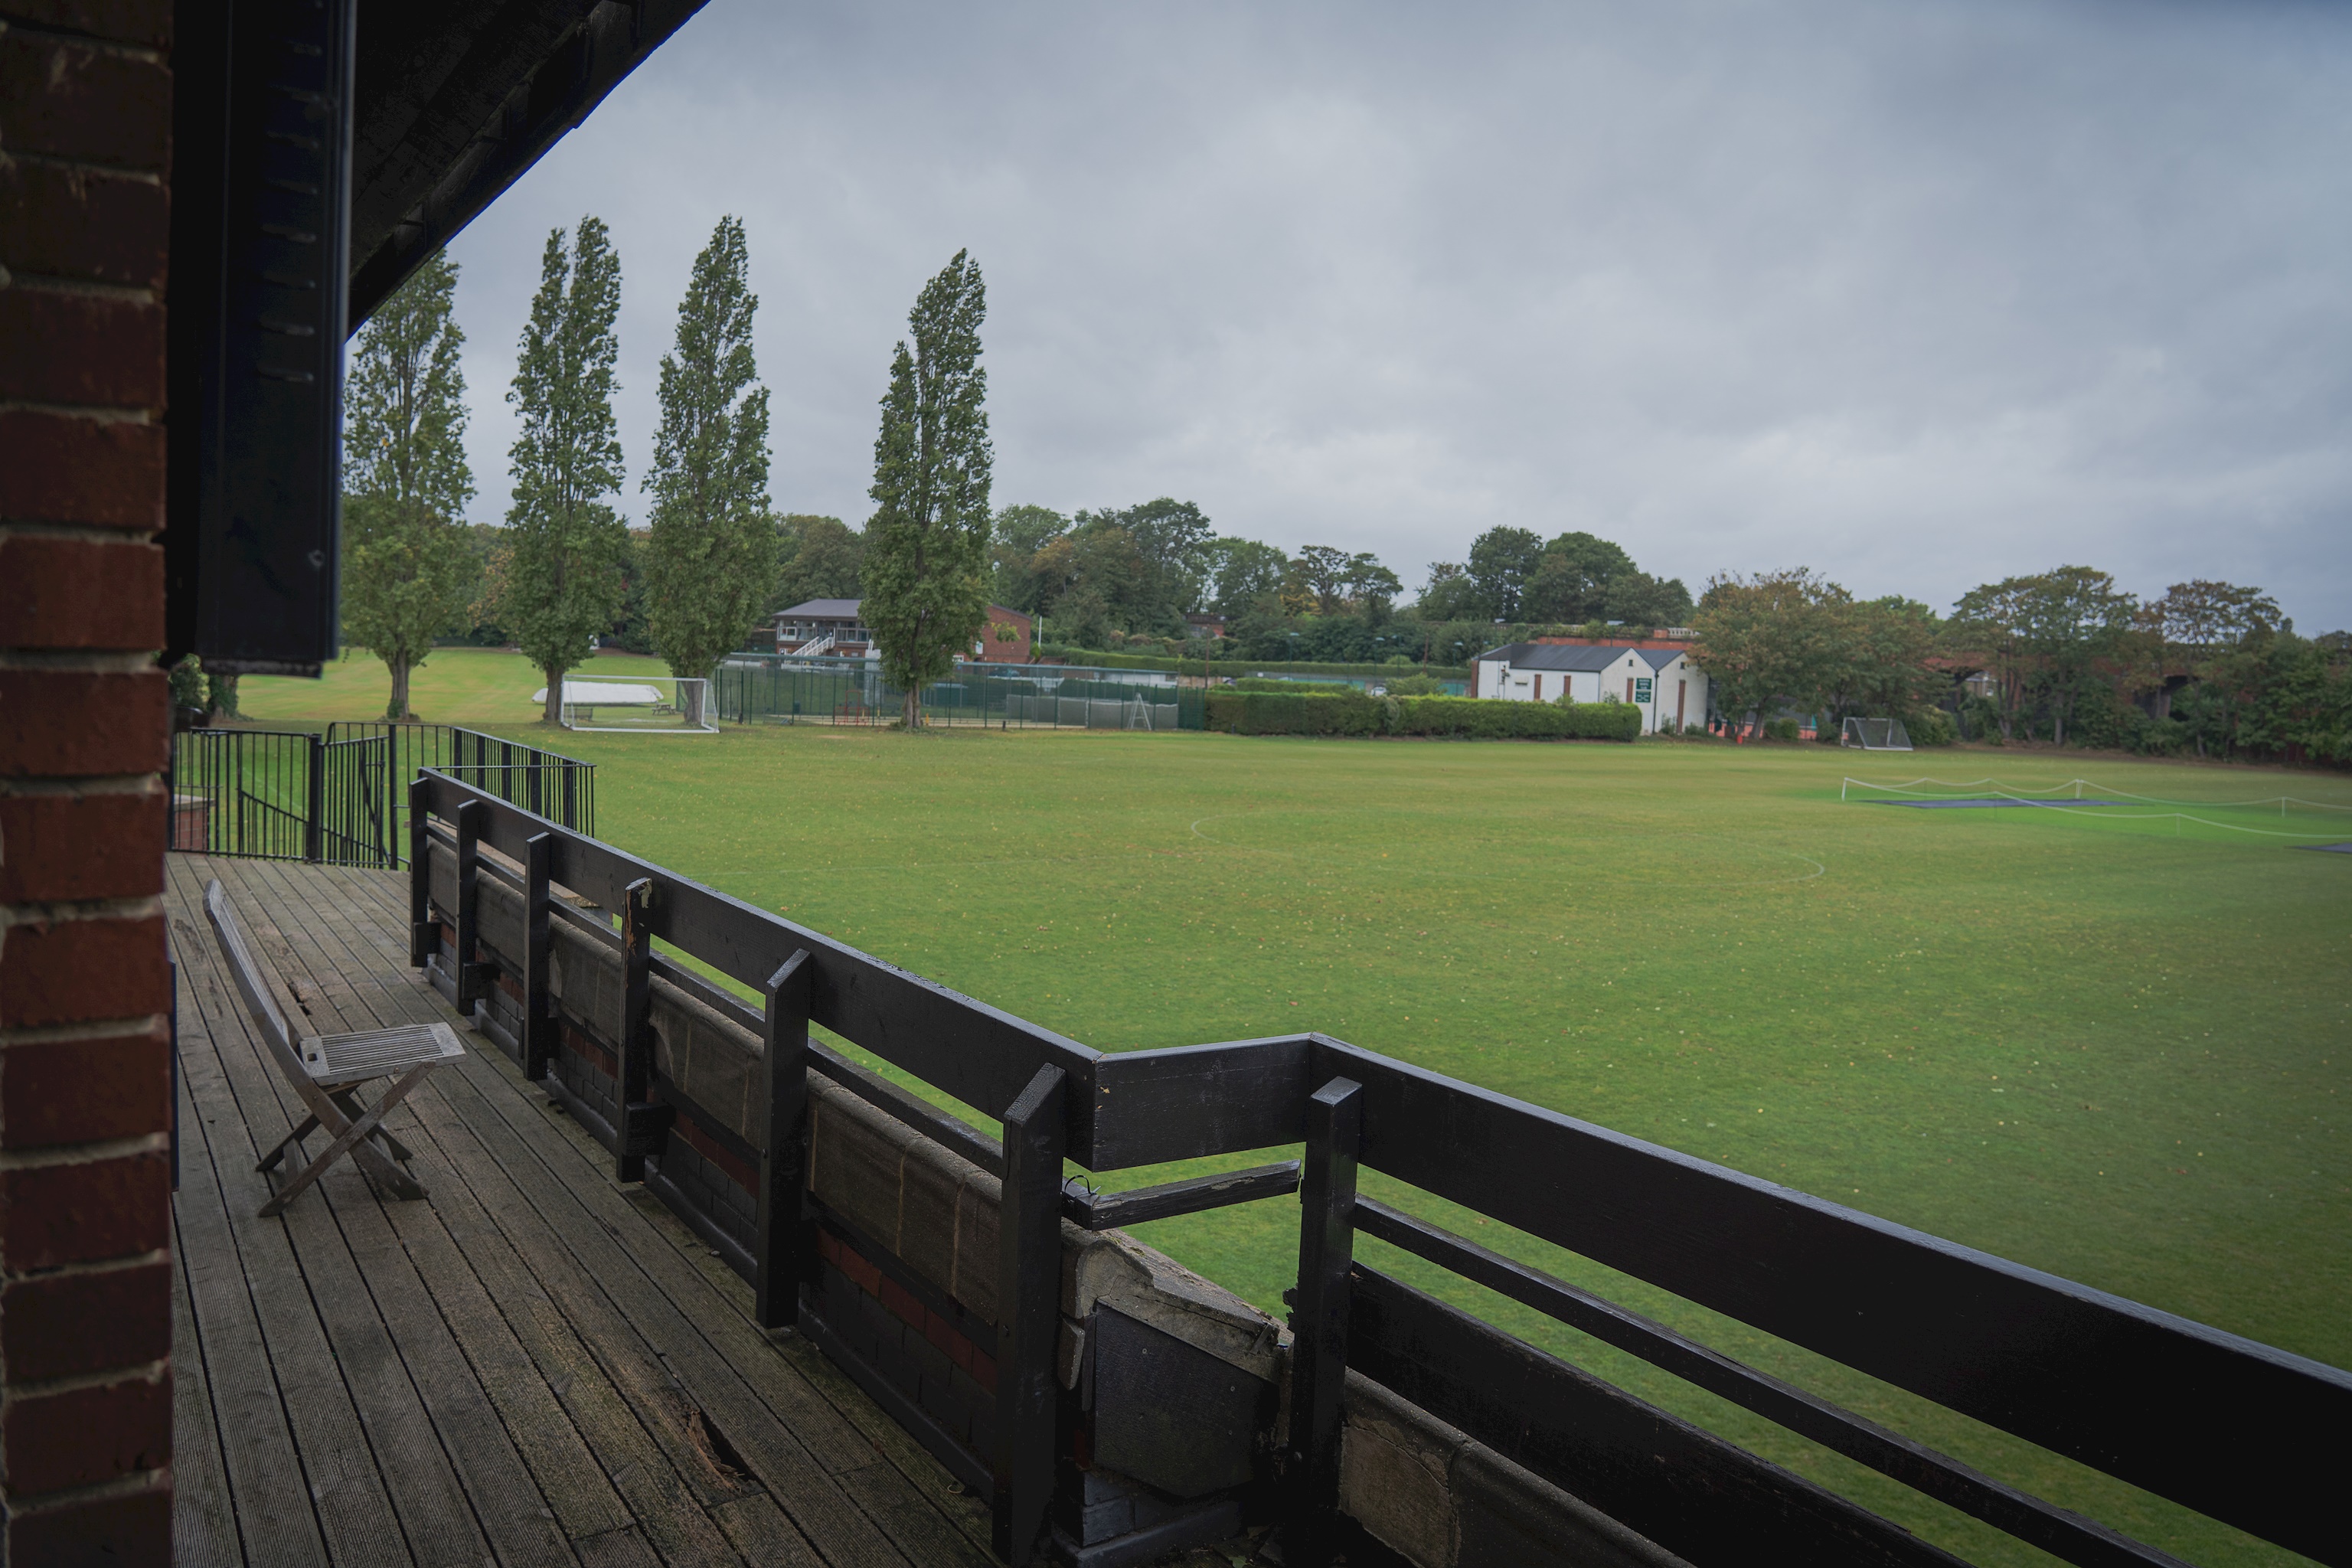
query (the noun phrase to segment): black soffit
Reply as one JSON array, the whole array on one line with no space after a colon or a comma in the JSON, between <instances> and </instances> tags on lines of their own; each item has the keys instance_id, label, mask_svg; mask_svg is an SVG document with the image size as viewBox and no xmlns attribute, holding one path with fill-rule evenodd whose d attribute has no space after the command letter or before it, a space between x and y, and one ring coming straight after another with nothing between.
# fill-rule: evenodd
<instances>
[{"instance_id":1,"label":"black soffit","mask_svg":"<svg viewBox=\"0 0 2352 1568\"><path fill-rule=\"evenodd\" d=\"M445 245L578 124L639 64L701 8L703 0L648 0L633 5L611 0L360 0L353 98L348 329L354 331L423 260Z\"/></svg>"}]
</instances>

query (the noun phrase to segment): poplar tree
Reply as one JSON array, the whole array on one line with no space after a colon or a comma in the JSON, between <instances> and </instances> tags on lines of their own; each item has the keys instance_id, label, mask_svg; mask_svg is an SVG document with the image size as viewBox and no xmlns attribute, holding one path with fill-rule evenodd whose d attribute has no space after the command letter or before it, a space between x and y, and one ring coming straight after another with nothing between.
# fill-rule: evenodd
<instances>
[{"instance_id":1,"label":"poplar tree","mask_svg":"<svg viewBox=\"0 0 2352 1568\"><path fill-rule=\"evenodd\" d=\"M509 451L513 494L508 519L512 532L499 616L547 681L544 716L550 723L561 720L562 675L588 658L592 638L609 627L624 602L628 541L625 521L604 499L619 491L624 464L612 405L616 376L620 268L604 223L591 215L583 218L569 251L560 227L550 234L542 258L542 280L520 340L518 368L507 398L520 415L522 429Z\"/></svg>"},{"instance_id":2,"label":"poplar tree","mask_svg":"<svg viewBox=\"0 0 2352 1568\"><path fill-rule=\"evenodd\" d=\"M660 362L660 418L653 468L643 487L653 493L647 581L651 637L675 677L708 679L722 657L741 645L778 571L778 531L767 504L769 394L758 382L751 333L758 301L748 287L748 258L741 220L727 216L698 258L678 310L676 350Z\"/></svg>"},{"instance_id":3,"label":"poplar tree","mask_svg":"<svg viewBox=\"0 0 2352 1568\"><path fill-rule=\"evenodd\" d=\"M868 546L862 571L862 618L877 639L885 676L903 689L903 724L910 731L920 725L919 689L949 673L955 653L969 648L986 618L992 449L988 436L979 329L985 314L984 286L978 268L962 250L922 289L908 319L912 350L903 340L895 350L876 447L876 478L869 493L878 508L867 526Z\"/></svg>"},{"instance_id":4,"label":"poplar tree","mask_svg":"<svg viewBox=\"0 0 2352 1568\"><path fill-rule=\"evenodd\" d=\"M344 542L342 620L349 640L372 651L391 672L387 719L410 720L410 673L428 658L436 636L466 616L479 573L478 558L458 519L475 491L462 443L467 420L460 353L465 339L453 316L457 264L436 252L390 297L363 328L344 391Z\"/></svg>"}]
</instances>

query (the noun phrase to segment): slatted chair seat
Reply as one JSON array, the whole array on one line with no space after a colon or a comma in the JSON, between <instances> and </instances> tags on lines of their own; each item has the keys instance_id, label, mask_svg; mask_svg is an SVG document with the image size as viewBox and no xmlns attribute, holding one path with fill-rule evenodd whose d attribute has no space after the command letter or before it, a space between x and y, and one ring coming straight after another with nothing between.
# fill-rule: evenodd
<instances>
[{"instance_id":1,"label":"slatted chair seat","mask_svg":"<svg viewBox=\"0 0 2352 1568\"><path fill-rule=\"evenodd\" d=\"M466 1054L452 1027L437 1023L294 1038L219 880L207 884L204 904L233 979L272 1057L306 1106L310 1114L256 1165L268 1173L308 1134L323 1128L333 1139L327 1149L276 1192L258 1212L263 1218L274 1216L345 1153L379 1184L404 1198L422 1198L425 1189L404 1167L414 1154L382 1125L384 1116L413 1091L432 1070ZM396 1080L370 1108L355 1093L359 1085L396 1075Z\"/></svg>"},{"instance_id":2,"label":"slatted chair seat","mask_svg":"<svg viewBox=\"0 0 2352 1568\"><path fill-rule=\"evenodd\" d=\"M417 1065L454 1059L465 1053L447 1024L436 1023L308 1037L300 1042L300 1060L310 1079L323 1088L340 1088L401 1072Z\"/></svg>"}]
</instances>

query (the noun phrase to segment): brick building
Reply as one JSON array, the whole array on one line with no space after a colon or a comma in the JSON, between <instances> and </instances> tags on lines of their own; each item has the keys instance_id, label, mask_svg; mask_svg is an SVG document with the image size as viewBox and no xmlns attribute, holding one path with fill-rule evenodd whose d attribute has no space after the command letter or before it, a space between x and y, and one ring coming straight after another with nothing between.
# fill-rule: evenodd
<instances>
[{"instance_id":1,"label":"brick building","mask_svg":"<svg viewBox=\"0 0 2352 1568\"><path fill-rule=\"evenodd\" d=\"M167 1563L172 1517L172 977L163 903L170 710L159 653L202 652L215 670L315 671L333 636L341 342L414 267L495 197L698 7L698 0L626 5L584 0L488 0L471 7L372 8L352 50L357 0L0 0L0 1563Z\"/></svg>"}]
</instances>

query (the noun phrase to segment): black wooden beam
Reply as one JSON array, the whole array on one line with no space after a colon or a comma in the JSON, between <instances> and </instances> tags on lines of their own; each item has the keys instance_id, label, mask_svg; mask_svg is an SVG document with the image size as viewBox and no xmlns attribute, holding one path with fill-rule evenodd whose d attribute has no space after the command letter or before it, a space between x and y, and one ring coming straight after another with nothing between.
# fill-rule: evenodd
<instances>
[{"instance_id":1,"label":"black wooden beam","mask_svg":"<svg viewBox=\"0 0 2352 1568\"><path fill-rule=\"evenodd\" d=\"M1207 1175L1118 1193L1097 1194L1074 1182L1066 1184L1064 1205L1065 1215L1087 1230L1097 1232L1286 1194L1298 1190L1301 1179L1299 1162L1290 1161L1243 1171Z\"/></svg>"},{"instance_id":2,"label":"black wooden beam","mask_svg":"<svg viewBox=\"0 0 2352 1568\"><path fill-rule=\"evenodd\" d=\"M653 879L642 878L624 889L624 979L621 1018L615 1039L618 1072L616 1079L615 1178L625 1184L643 1181L646 1155L660 1152L675 1110L649 1100L654 1063L654 1044L651 1023L651 914L656 901Z\"/></svg>"},{"instance_id":3,"label":"black wooden beam","mask_svg":"<svg viewBox=\"0 0 2352 1568\"><path fill-rule=\"evenodd\" d=\"M1966 1465L1684 1337L1651 1320L1374 1200L1360 1199L1355 1211L1357 1230L1415 1254L1629 1352L2083 1568L2184 1568L2179 1560L1990 1478Z\"/></svg>"},{"instance_id":4,"label":"black wooden beam","mask_svg":"<svg viewBox=\"0 0 2352 1568\"><path fill-rule=\"evenodd\" d=\"M1836 1495L1624 1393L1448 1305L1359 1263L1354 1267L1349 1364L1366 1376L1688 1561L1701 1563L1785 1562L1832 1568L1960 1568L1958 1560Z\"/></svg>"},{"instance_id":5,"label":"black wooden beam","mask_svg":"<svg viewBox=\"0 0 2352 1568\"><path fill-rule=\"evenodd\" d=\"M1069 1080L1071 1156L1093 1169L1118 1168L1132 1163L1095 1147L1093 1076L1101 1053L787 921L522 810L438 771L428 771L434 814L451 817L461 801L480 800L492 809L484 839L518 860L529 835L553 828L561 837L551 873L555 880L608 909L623 905L629 882L657 877L663 895L652 915L653 933L746 985L761 986L793 952L805 948L814 957L811 1019L988 1115L1001 1118L1043 1064L1061 1068Z\"/></svg>"},{"instance_id":6,"label":"black wooden beam","mask_svg":"<svg viewBox=\"0 0 2352 1568\"><path fill-rule=\"evenodd\" d=\"M755 1243L758 1266L754 1315L761 1328L770 1331L791 1326L798 1317L800 1287L814 1275L810 1255L811 1230L803 1213L808 1093L807 1003L810 963L805 951L795 952L772 977L765 990L765 1033L763 1060L765 1114L756 1199Z\"/></svg>"},{"instance_id":7,"label":"black wooden beam","mask_svg":"<svg viewBox=\"0 0 2352 1568\"><path fill-rule=\"evenodd\" d=\"M457 956L452 974L457 1009L470 1017L480 994L479 926L478 918L479 841L490 808L484 803L476 800L460 805L456 812L456 936Z\"/></svg>"},{"instance_id":8,"label":"black wooden beam","mask_svg":"<svg viewBox=\"0 0 2352 1568\"><path fill-rule=\"evenodd\" d=\"M526 841L524 861L524 1017L520 1042L525 1080L535 1083L545 1075L554 1051L560 1025L550 993L550 967L552 952L550 868L555 841L551 834L540 833Z\"/></svg>"},{"instance_id":9,"label":"black wooden beam","mask_svg":"<svg viewBox=\"0 0 2352 1568\"><path fill-rule=\"evenodd\" d=\"M1341 1429L1350 1320L1350 1279L1362 1096L1360 1084L1336 1077L1309 1097L1306 1119L1307 1149L1303 1166L1298 1274L1293 1298L1288 1470L1291 1528L1285 1541L1286 1559L1318 1568L1330 1561L1336 1547Z\"/></svg>"},{"instance_id":10,"label":"black wooden beam","mask_svg":"<svg viewBox=\"0 0 2352 1568\"><path fill-rule=\"evenodd\" d=\"M1321 1071L1351 1075L1366 1085L1363 1163L1416 1186L2270 1540L2332 1563L2352 1563L2341 1512L2325 1504L2348 1451L2345 1436L2316 1444L2289 1438L2298 1432L2352 1433L2352 1373L1349 1046L1321 1040L1315 1052Z\"/></svg>"},{"instance_id":11,"label":"black wooden beam","mask_svg":"<svg viewBox=\"0 0 2352 1568\"><path fill-rule=\"evenodd\" d=\"M1066 1074L1068 1155L1090 1171L1252 1147L1301 1135L1308 1085L1343 1076L1363 1084L1363 1163L2271 1541L2335 1564L2352 1564L2339 1513L2327 1503L2352 1431L2352 1374L1317 1035L1107 1057L503 803L442 773L426 777L429 810L446 818L469 800L487 804L482 840L518 858L529 836L553 829L551 876L608 908L623 904L631 880L663 878L653 932L726 974L757 985L799 949L813 955L810 1018L988 1115L1003 1116L1044 1065ZM947 1119L891 1110L913 1125Z\"/></svg>"},{"instance_id":12,"label":"black wooden beam","mask_svg":"<svg viewBox=\"0 0 2352 1568\"><path fill-rule=\"evenodd\" d=\"M1061 1201L1067 1079L1060 1068L1041 1066L1003 1118L1003 1178L1000 1210L998 1405L999 1454L992 1511L994 1550L1015 1568L1035 1556L1052 1498L1059 1454L1055 1358L1058 1341L1061 1268Z\"/></svg>"},{"instance_id":13,"label":"black wooden beam","mask_svg":"<svg viewBox=\"0 0 2352 1568\"><path fill-rule=\"evenodd\" d=\"M409 905L412 966L422 968L438 947L438 926L432 921L430 858L431 831L431 792L429 783L421 777L412 781L408 788L410 847Z\"/></svg>"}]
</instances>

